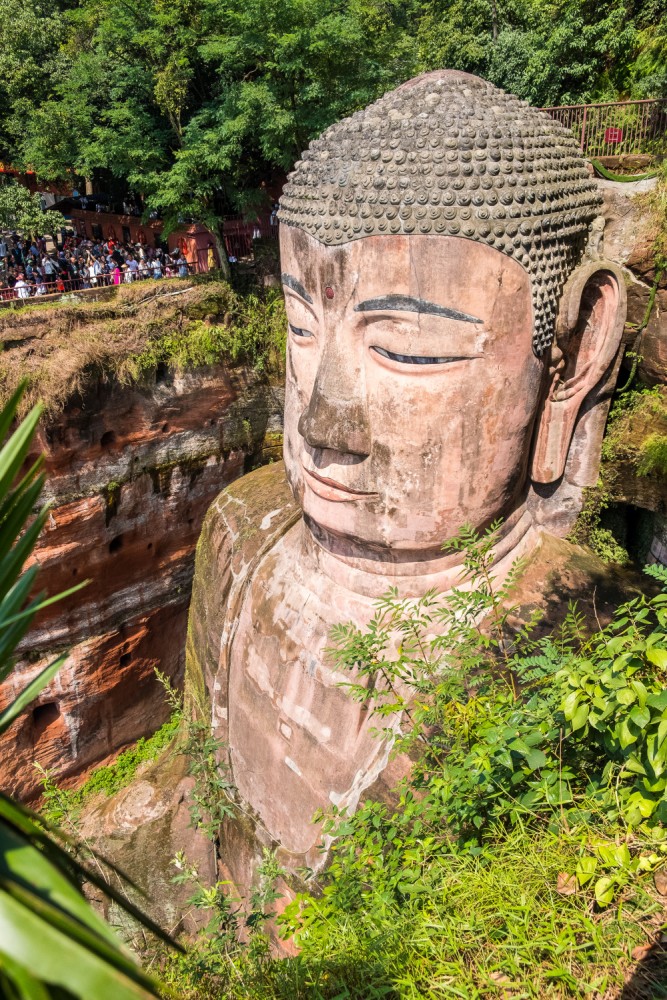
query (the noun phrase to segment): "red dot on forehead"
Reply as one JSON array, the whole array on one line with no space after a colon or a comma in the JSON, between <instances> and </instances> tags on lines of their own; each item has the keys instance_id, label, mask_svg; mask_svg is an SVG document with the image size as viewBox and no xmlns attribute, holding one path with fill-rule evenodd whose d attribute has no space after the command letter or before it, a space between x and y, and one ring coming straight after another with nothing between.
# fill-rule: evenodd
<instances>
[{"instance_id":1,"label":"red dot on forehead","mask_svg":"<svg viewBox=\"0 0 667 1000\"><path fill-rule=\"evenodd\" d=\"M325 294L328 299L333 299L334 297L334 291L332 287L328 285L325 289Z\"/></svg>"}]
</instances>

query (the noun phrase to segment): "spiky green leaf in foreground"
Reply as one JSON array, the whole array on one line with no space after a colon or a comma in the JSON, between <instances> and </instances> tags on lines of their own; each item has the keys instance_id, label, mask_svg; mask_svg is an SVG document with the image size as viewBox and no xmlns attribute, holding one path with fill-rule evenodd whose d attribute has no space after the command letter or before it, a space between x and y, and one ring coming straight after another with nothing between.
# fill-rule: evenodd
<instances>
[{"instance_id":1,"label":"spiky green leaf in foreground","mask_svg":"<svg viewBox=\"0 0 667 1000\"><path fill-rule=\"evenodd\" d=\"M86 878L104 891L148 929L169 941L163 932L98 875L86 871L71 852L72 845L29 809L0 792L0 995L15 1000L48 1000L65 995L87 1000L136 1000L160 995L156 982L142 971L98 913L88 903L80 888ZM41 410L36 406L1 445L0 456L0 681L12 671L14 652L39 610L56 599L33 594L37 567L24 568L32 553L46 516L46 509L33 513L44 483L40 460L23 473ZM61 656L34 677L0 715L0 734L6 730L53 678L66 657ZM23 391L21 386L0 413L0 442L9 434Z\"/></svg>"}]
</instances>

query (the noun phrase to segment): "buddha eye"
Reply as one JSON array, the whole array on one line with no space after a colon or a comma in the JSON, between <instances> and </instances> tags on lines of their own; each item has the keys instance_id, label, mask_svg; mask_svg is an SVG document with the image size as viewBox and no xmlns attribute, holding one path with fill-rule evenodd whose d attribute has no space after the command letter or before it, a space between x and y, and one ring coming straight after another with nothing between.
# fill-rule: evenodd
<instances>
[{"instance_id":1,"label":"buddha eye","mask_svg":"<svg viewBox=\"0 0 667 1000\"><path fill-rule=\"evenodd\" d=\"M462 360L466 359L462 357L445 356L443 357L437 356L421 356L398 354L377 346L373 346L372 350L384 357L393 361L404 364L417 365L437 365Z\"/></svg>"},{"instance_id":2,"label":"buddha eye","mask_svg":"<svg viewBox=\"0 0 667 1000\"><path fill-rule=\"evenodd\" d=\"M297 327L290 323L289 326L290 329L295 336L303 338L312 338L312 333L305 329Z\"/></svg>"}]
</instances>

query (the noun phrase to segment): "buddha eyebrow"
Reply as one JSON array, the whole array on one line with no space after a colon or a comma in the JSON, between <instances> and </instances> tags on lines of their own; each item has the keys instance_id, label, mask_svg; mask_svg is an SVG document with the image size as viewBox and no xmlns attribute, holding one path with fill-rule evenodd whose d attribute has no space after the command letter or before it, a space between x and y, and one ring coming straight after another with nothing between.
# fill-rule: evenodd
<instances>
[{"instance_id":1,"label":"buddha eyebrow","mask_svg":"<svg viewBox=\"0 0 667 1000\"><path fill-rule=\"evenodd\" d=\"M367 300L355 306L354 311L363 312L381 310L385 311L389 310L421 313L437 315L463 322L478 324L482 323L481 319L448 307L409 296L396 294Z\"/></svg>"},{"instance_id":2,"label":"buddha eyebrow","mask_svg":"<svg viewBox=\"0 0 667 1000\"><path fill-rule=\"evenodd\" d=\"M307 303L312 304L313 300L304 287L297 279L290 275L282 273L281 276L281 280L282 284L290 288L306 301Z\"/></svg>"}]
</instances>

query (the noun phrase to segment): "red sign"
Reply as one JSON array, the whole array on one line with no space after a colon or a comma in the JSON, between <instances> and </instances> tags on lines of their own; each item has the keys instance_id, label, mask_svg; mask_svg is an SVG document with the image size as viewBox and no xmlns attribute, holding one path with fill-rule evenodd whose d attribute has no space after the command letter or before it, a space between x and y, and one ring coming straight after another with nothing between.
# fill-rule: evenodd
<instances>
[{"instance_id":1,"label":"red sign","mask_svg":"<svg viewBox=\"0 0 667 1000\"><path fill-rule=\"evenodd\" d=\"M604 137L605 144L617 144L623 142L623 129L618 127L609 127L605 130Z\"/></svg>"}]
</instances>

